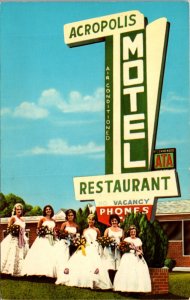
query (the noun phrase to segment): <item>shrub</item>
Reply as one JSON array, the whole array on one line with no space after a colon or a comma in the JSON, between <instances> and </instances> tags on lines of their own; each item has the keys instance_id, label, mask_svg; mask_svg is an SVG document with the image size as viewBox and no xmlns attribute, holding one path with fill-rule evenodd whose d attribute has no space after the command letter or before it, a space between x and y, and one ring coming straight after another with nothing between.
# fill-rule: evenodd
<instances>
[{"instance_id":1,"label":"shrub","mask_svg":"<svg viewBox=\"0 0 190 300\"><path fill-rule=\"evenodd\" d=\"M172 270L176 265L176 261L170 258L166 258L164 262L164 266L165 266L170 270L168 271L172 271Z\"/></svg>"},{"instance_id":2,"label":"shrub","mask_svg":"<svg viewBox=\"0 0 190 300\"><path fill-rule=\"evenodd\" d=\"M164 263L166 258L168 246L168 239L161 226L157 220L152 222L150 222L147 218L145 214L137 213L138 214L133 213L129 214L121 225L126 233L130 225L134 224L137 228L137 233L143 244L143 250L145 259L149 267L157 267L159 268L164 266Z\"/></svg>"}]
</instances>

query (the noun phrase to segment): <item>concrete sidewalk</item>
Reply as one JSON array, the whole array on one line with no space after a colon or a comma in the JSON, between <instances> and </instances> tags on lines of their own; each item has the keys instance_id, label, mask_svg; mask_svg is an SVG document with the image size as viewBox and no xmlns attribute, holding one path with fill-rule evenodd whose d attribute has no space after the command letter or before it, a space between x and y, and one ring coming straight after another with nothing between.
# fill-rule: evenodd
<instances>
[{"instance_id":1,"label":"concrete sidewalk","mask_svg":"<svg viewBox=\"0 0 190 300\"><path fill-rule=\"evenodd\" d=\"M186 272L190 272L190 267L175 267L171 270L173 271Z\"/></svg>"}]
</instances>

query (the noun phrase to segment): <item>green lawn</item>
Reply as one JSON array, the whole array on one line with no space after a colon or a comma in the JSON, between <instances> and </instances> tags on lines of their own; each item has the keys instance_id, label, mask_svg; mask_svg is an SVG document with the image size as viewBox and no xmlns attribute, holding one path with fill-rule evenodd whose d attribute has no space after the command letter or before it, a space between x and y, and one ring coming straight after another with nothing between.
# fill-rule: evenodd
<instances>
[{"instance_id":1,"label":"green lawn","mask_svg":"<svg viewBox=\"0 0 190 300\"><path fill-rule=\"evenodd\" d=\"M12 300L15 299L29 299L27 300L36 299L34 300L43 299L66 299L82 299L80 300L87 299L89 300L94 299L102 299L106 300L117 299L189 299L190 295L190 273L181 273L173 272L169 274L169 294L165 295L151 295L149 296L141 294L134 294L120 293L109 291L96 291L88 289L74 288L63 286L57 286L54 284L54 280L43 278L31 277L33 278L13 278L6 276L1 278L1 299L5 300L6 299Z\"/></svg>"},{"instance_id":2,"label":"green lawn","mask_svg":"<svg viewBox=\"0 0 190 300\"><path fill-rule=\"evenodd\" d=\"M173 272L169 273L169 291L174 294L177 295L187 297L187 299L190 299L190 273L178 272Z\"/></svg>"}]
</instances>

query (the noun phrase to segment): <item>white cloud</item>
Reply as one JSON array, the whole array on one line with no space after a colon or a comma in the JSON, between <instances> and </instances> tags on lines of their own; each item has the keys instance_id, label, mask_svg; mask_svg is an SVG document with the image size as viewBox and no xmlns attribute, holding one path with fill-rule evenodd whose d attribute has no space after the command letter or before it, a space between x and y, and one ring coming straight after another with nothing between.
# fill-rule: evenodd
<instances>
[{"instance_id":1,"label":"white cloud","mask_svg":"<svg viewBox=\"0 0 190 300\"><path fill-rule=\"evenodd\" d=\"M93 95L83 95L79 92L77 91L71 91L68 97L69 98L65 100L57 90L52 88L53 89L44 90L41 95L39 100L39 104L42 106L49 107L55 107L59 110L64 113L86 112L95 112L102 111L104 108L104 90L103 88L99 88L95 91Z\"/></svg>"},{"instance_id":2,"label":"white cloud","mask_svg":"<svg viewBox=\"0 0 190 300\"><path fill-rule=\"evenodd\" d=\"M40 155L44 154L55 155L77 155L101 153L104 151L104 146L99 146L97 145L93 142L89 142L88 144L84 145L69 145L66 140L61 139L57 138L59 139L51 139L48 143L46 147L43 147L37 146L31 149L24 152L23 155Z\"/></svg>"},{"instance_id":3,"label":"white cloud","mask_svg":"<svg viewBox=\"0 0 190 300\"><path fill-rule=\"evenodd\" d=\"M163 113L167 113L165 112L170 113L181 114L186 113L188 112L187 108L185 108L175 107L162 105L161 108L161 112Z\"/></svg>"},{"instance_id":4,"label":"white cloud","mask_svg":"<svg viewBox=\"0 0 190 300\"><path fill-rule=\"evenodd\" d=\"M23 102L18 106L16 107L13 114L15 117L19 117L31 119L42 119L47 117L49 113L48 113L47 109L40 107L36 104L32 102Z\"/></svg>"},{"instance_id":5,"label":"white cloud","mask_svg":"<svg viewBox=\"0 0 190 300\"><path fill-rule=\"evenodd\" d=\"M185 144L189 142L186 140L181 140L177 139L175 140L161 140L156 143L156 146L159 147L165 147L169 145L171 146L169 147L171 148L172 146L171 145L175 145L176 147L176 145Z\"/></svg>"},{"instance_id":6,"label":"white cloud","mask_svg":"<svg viewBox=\"0 0 190 300\"><path fill-rule=\"evenodd\" d=\"M2 108L0 111L0 115L2 116L7 115L11 115L12 112L11 109L7 108Z\"/></svg>"},{"instance_id":7,"label":"white cloud","mask_svg":"<svg viewBox=\"0 0 190 300\"><path fill-rule=\"evenodd\" d=\"M61 110L65 109L64 108L64 100L61 95L56 89L52 88L45 90L41 93L41 95L39 99L39 104L40 106L51 107L55 107Z\"/></svg>"},{"instance_id":8,"label":"white cloud","mask_svg":"<svg viewBox=\"0 0 190 300\"><path fill-rule=\"evenodd\" d=\"M63 113L90 112L96 112L103 111L104 107L104 88L99 88L95 91L93 95L83 95L77 91L71 91L68 96L68 99L64 99L60 92L53 88L52 88L42 91L40 97L36 103L28 101L23 102L13 110L4 107L1 111L1 116L6 115L10 115L14 117L18 117L28 119L33 119L33 120L46 118L49 114L50 109L55 108Z\"/></svg>"},{"instance_id":9,"label":"white cloud","mask_svg":"<svg viewBox=\"0 0 190 300\"><path fill-rule=\"evenodd\" d=\"M89 157L95 160L104 159L105 159L105 153L97 153L99 154L90 155Z\"/></svg>"},{"instance_id":10,"label":"white cloud","mask_svg":"<svg viewBox=\"0 0 190 300\"><path fill-rule=\"evenodd\" d=\"M161 105L161 113L166 113L181 114L188 113L188 107L189 107L188 103L188 99L184 97L178 95L172 92L169 92L163 102L165 104Z\"/></svg>"},{"instance_id":11,"label":"white cloud","mask_svg":"<svg viewBox=\"0 0 190 300\"><path fill-rule=\"evenodd\" d=\"M92 125L97 124L98 121L99 123L99 119L95 118L97 119L90 119L92 120L87 119L75 120L71 119L67 120L57 119L58 120L53 120L54 124L56 124L56 126L73 126Z\"/></svg>"}]
</instances>

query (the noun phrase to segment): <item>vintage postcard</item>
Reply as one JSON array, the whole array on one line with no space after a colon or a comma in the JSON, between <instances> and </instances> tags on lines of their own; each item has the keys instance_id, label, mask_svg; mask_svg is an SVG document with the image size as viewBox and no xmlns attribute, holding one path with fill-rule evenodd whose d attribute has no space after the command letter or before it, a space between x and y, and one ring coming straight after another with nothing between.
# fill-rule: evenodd
<instances>
[{"instance_id":1,"label":"vintage postcard","mask_svg":"<svg viewBox=\"0 0 190 300\"><path fill-rule=\"evenodd\" d=\"M130 212L146 214L149 220L153 220L158 212L157 207L168 214L173 204L178 214L178 207L189 207L190 197L190 185L189 74L189 1L183 1L47 1L2 1L0 6L1 22L1 52L0 56L1 74L1 198L8 199L11 193L22 199L36 211L50 204L56 215L69 209L77 210L88 206L97 213L98 220L108 226L110 214L117 214L122 222ZM187 232L189 223L183 223L183 232ZM190 256L189 248L185 246L185 255ZM5 213L2 218L11 217ZM189 260L185 264L190 267Z\"/></svg>"}]
</instances>

